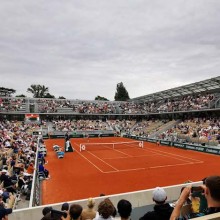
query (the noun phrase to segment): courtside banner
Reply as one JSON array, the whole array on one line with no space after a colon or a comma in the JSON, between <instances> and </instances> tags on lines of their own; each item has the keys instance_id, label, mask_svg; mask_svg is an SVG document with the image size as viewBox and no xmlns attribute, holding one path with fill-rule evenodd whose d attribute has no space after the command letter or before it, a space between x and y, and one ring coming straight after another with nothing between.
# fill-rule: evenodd
<instances>
[{"instance_id":1,"label":"courtside banner","mask_svg":"<svg viewBox=\"0 0 220 220\"><path fill-rule=\"evenodd\" d=\"M101 134L100 137L114 137L114 136L113 132L112 134Z\"/></svg>"},{"instance_id":2,"label":"courtside banner","mask_svg":"<svg viewBox=\"0 0 220 220\"><path fill-rule=\"evenodd\" d=\"M179 143L177 142L173 142L172 146L179 148L185 148L185 144Z\"/></svg>"},{"instance_id":3,"label":"courtside banner","mask_svg":"<svg viewBox=\"0 0 220 220\"><path fill-rule=\"evenodd\" d=\"M165 141L161 140L160 143L160 144L164 145L171 146L171 142L169 141Z\"/></svg>"},{"instance_id":4,"label":"courtside banner","mask_svg":"<svg viewBox=\"0 0 220 220\"><path fill-rule=\"evenodd\" d=\"M96 134L89 134L89 137L114 137L114 134L112 133L108 133L100 134L94 133ZM55 134L51 134L50 133L49 138L54 139L65 138L64 134L60 135ZM73 134L69 134L69 137L72 138L84 138L84 135L83 134L75 133ZM46 138L45 139L49 137L45 136L42 138Z\"/></svg>"},{"instance_id":5,"label":"courtside banner","mask_svg":"<svg viewBox=\"0 0 220 220\"><path fill-rule=\"evenodd\" d=\"M170 146L174 146L174 147L183 149L197 151L201 152L214 154L219 155L220 155L220 149L218 149L210 147L205 147L197 145L193 145L182 143L167 141L160 140L156 139L148 138L146 140L147 142L156 143L158 141L160 141L160 144L163 145ZM132 136L124 135L124 137L127 137L129 138L136 139ZM142 140L144 138L138 137L138 140Z\"/></svg>"},{"instance_id":6,"label":"courtside banner","mask_svg":"<svg viewBox=\"0 0 220 220\"><path fill-rule=\"evenodd\" d=\"M159 140L155 139L147 138L148 143L149 142L155 143Z\"/></svg>"},{"instance_id":7,"label":"courtside banner","mask_svg":"<svg viewBox=\"0 0 220 220\"><path fill-rule=\"evenodd\" d=\"M220 150L211 148L207 148L206 150L205 148L205 152L209 153L214 154L220 155Z\"/></svg>"},{"instance_id":8,"label":"courtside banner","mask_svg":"<svg viewBox=\"0 0 220 220\"><path fill-rule=\"evenodd\" d=\"M192 145L187 145L186 143L186 149L194 150L204 152L205 148L203 147L196 146Z\"/></svg>"},{"instance_id":9,"label":"courtside banner","mask_svg":"<svg viewBox=\"0 0 220 220\"><path fill-rule=\"evenodd\" d=\"M147 138L141 137L138 139L142 141L147 141Z\"/></svg>"}]
</instances>

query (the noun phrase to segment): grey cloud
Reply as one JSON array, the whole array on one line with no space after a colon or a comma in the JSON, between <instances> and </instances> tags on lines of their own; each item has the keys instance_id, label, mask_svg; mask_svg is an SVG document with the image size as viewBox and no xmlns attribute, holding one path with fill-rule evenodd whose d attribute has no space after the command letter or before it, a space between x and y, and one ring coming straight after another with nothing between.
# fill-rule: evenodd
<instances>
[{"instance_id":1,"label":"grey cloud","mask_svg":"<svg viewBox=\"0 0 220 220\"><path fill-rule=\"evenodd\" d=\"M26 92L27 87L35 83L40 83L49 87L51 93L57 96L63 95L68 98L94 99L96 95L105 96L113 101L117 83L122 81L129 92L130 97L139 96L213 77L219 75L220 59L219 25L220 19L220 2L216 0L194 0L190 1L180 0L135 0L115 0L109 1L95 0L87 1L81 0L62 2L57 0L51 1L14 0L1 2L0 15L0 66L1 86L17 89L17 94Z\"/></svg>"}]
</instances>

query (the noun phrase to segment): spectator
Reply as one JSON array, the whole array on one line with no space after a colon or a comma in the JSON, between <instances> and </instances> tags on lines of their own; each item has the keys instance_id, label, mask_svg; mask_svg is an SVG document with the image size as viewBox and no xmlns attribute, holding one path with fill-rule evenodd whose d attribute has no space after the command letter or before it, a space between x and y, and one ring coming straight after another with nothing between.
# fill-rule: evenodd
<instances>
[{"instance_id":1,"label":"spectator","mask_svg":"<svg viewBox=\"0 0 220 220\"><path fill-rule=\"evenodd\" d=\"M71 219L69 213L69 203L65 202L66 203L63 203L61 207L61 211L66 212L67 213L67 217L64 219L69 220Z\"/></svg>"},{"instance_id":2,"label":"spectator","mask_svg":"<svg viewBox=\"0 0 220 220\"><path fill-rule=\"evenodd\" d=\"M52 208L53 207L48 206L44 208L43 208L42 212L43 216L44 216L49 213L51 212Z\"/></svg>"},{"instance_id":3,"label":"spectator","mask_svg":"<svg viewBox=\"0 0 220 220\"><path fill-rule=\"evenodd\" d=\"M63 211L68 212L69 210L69 203L63 203L61 207L61 211Z\"/></svg>"},{"instance_id":4,"label":"spectator","mask_svg":"<svg viewBox=\"0 0 220 220\"><path fill-rule=\"evenodd\" d=\"M31 162L28 167L27 170L28 175L29 174L33 174L34 172L34 166L33 162Z\"/></svg>"},{"instance_id":5,"label":"spectator","mask_svg":"<svg viewBox=\"0 0 220 220\"><path fill-rule=\"evenodd\" d=\"M205 210L203 214L206 215L215 213L220 212L220 176L209 176L204 180L204 184L200 187L204 189L204 194L206 198L208 206L207 210ZM185 188L181 194L179 199L172 213L170 220L174 220L179 219L181 209L185 202L188 198L190 195L192 186L189 186Z\"/></svg>"},{"instance_id":6,"label":"spectator","mask_svg":"<svg viewBox=\"0 0 220 220\"><path fill-rule=\"evenodd\" d=\"M4 207L1 203L0 205L0 219L3 220L7 220L8 219L8 215L12 213L12 209L10 208L4 208Z\"/></svg>"},{"instance_id":7,"label":"spectator","mask_svg":"<svg viewBox=\"0 0 220 220\"><path fill-rule=\"evenodd\" d=\"M150 211L148 212L143 216L138 220L169 220L173 209L167 202L166 204L167 197L166 193L164 189L160 187L156 187L154 191L153 192L153 200L156 204L154 207L154 211Z\"/></svg>"},{"instance_id":8,"label":"spectator","mask_svg":"<svg viewBox=\"0 0 220 220\"><path fill-rule=\"evenodd\" d=\"M77 204L73 204L70 206L69 213L71 220L80 220L80 218L82 211L83 210L81 205Z\"/></svg>"},{"instance_id":9,"label":"spectator","mask_svg":"<svg viewBox=\"0 0 220 220\"><path fill-rule=\"evenodd\" d=\"M104 201L100 202L100 204L98 206L98 212L96 214L96 218L95 216L94 220L104 220L104 219L108 220L112 220L115 218L113 217L115 213L115 208L112 203L109 199L105 199Z\"/></svg>"},{"instance_id":10,"label":"spectator","mask_svg":"<svg viewBox=\"0 0 220 220\"><path fill-rule=\"evenodd\" d=\"M43 172L44 173L46 178L50 178L49 173L49 171L44 167L42 163L39 163L39 172Z\"/></svg>"},{"instance_id":11,"label":"spectator","mask_svg":"<svg viewBox=\"0 0 220 220\"><path fill-rule=\"evenodd\" d=\"M89 198L87 202L87 207L88 207L87 209L83 209L81 216L81 220L92 219L94 219L96 215L96 211L94 209L95 203L94 199L90 198Z\"/></svg>"},{"instance_id":12,"label":"spectator","mask_svg":"<svg viewBox=\"0 0 220 220\"><path fill-rule=\"evenodd\" d=\"M11 178L9 176L7 170L3 169L1 172L0 181L3 182L4 180L4 188L6 188L8 192L16 193L16 187L14 183L13 183Z\"/></svg>"},{"instance_id":13,"label":"spectator","mask_svg":"<svg viewBox=\"0 0 220 220\"><path fill-rule=\"evenodd\" d=\"M120 217L115 218L115 219L120 220L127 220L131 219L129 218L131 214L132 210L132 206L130 202L124 199L123 199L119 201L117 205L117 209L120 216Z\"/></svg>"}]
</instances>

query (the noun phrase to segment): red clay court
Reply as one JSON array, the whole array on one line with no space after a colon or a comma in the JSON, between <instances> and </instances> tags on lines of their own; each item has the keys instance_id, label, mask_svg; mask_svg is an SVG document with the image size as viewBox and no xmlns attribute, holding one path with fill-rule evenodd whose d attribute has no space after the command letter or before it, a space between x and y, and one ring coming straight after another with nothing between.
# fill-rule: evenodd
<instances>
[{"instance_id":1,"label":"red clay court","mask_svg":"<svg viewBox=\"0 0 220 220\"><path fill-rule=\"evenodd\" d=\"M209 175L219 174L219 156L210 154L164 146L158 146L154 143L144 142L143 149L139 145L130 139L118 137L107 137L105 138L89 138L89 142L84 138L77 138L71 139L71 143L75 151L65 153L64 159L58 159L56 154L53 149L54 144L64 147L64 139L54 139L44 140L48 150L47 159L49 162L45 167L50 171L51 179L43 181L43 199L42 204L48 204L83 199L90 197L96 197L103 193L106 195L129 192L153 188L157 186L164 186L180 184L188 180L194 181L198 181ZM111 145L100 145L92 146L92 143L114 143L116 142L131 142L130 144L116 145L114 149ZM89 143L85 151L80 151L80 143Z\"/></svg>"}]
</instances>

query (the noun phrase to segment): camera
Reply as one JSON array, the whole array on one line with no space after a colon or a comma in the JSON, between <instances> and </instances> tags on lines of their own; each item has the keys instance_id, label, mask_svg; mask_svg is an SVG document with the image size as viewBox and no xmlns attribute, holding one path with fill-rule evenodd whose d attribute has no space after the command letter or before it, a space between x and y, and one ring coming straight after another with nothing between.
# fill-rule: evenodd
<instances>
[{"instance_id":1,"label":"camera","mask_svg":"<svg viewBox=\"0 0 220 220\"><path fill-rule=\"evenodd\" d=\"M191 193L198 192L204 193L204 189L200 186L193 186L191 189Z\"/></svg>"},{"instance_id":2,"label":"camera","mask_svg":"<svg viewBox=\"0 0 220 220\"><path fill-rule=\"evenodd\" d=\"M62 216L65 218L67 217L67 213L62 211L57 210L53 210L52 208L51 212L51 216L53 219L60 220Z\"/></svg>"}]
</instances>

